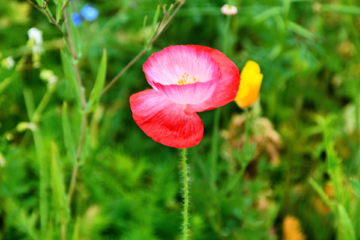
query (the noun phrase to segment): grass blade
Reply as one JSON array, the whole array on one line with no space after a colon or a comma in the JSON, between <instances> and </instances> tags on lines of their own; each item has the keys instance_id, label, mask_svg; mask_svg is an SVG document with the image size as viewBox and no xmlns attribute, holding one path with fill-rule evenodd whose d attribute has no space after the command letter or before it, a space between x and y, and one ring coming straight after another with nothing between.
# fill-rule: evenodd
<instances>
[{"instance_id":1,"label":"grass blade","mask_svg":"<svg viewBox=\"0 0 360 240\"><path fill-rule=\"evenodd\" d=\"M100 94L104 86L106 76L107 62L107 56L106 49L104 49L103 52L103 54L99 68L95 84L93 89L90 95L90 99L89 100L86 107L85 112L89 112L94 111L97 107L99 102L100 96Z\"/></svg>"},{"instance_id":2,"label":"grass blade","mask_svg":"<svg viewBox=\"0 0 360 240\"><path fill-rule=\"evenodd\" d=\"M78 86L76 76L76 74L71 62L71 57L63 51L61 51L61 58L65 75L65 76L69 81L71 87L75 95L76 101L78 105L78 106L81 110L82 103L81 105L81 100Z\"/></svg>"}]
</instances>

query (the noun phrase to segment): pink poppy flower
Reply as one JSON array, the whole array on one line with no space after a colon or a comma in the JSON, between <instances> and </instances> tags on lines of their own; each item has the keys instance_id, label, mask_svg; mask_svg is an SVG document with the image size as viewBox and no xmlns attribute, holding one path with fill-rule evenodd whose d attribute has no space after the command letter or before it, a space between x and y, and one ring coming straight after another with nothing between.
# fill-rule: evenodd
<instances>
[{"instance_id":1,"label":"pink poppy flower","mask_svg":"<svg viewBox=\"0 0 360 240\"><path fill-rule=\"evenodd\" d=\"M155 141L170 147L181 148L186 148L197 145L201 141L204 129L202 121L196 112L200 112L216 108L224 105L234 100L238 90L240 81L239 70L234 63L218 50L202 46L192 45L171 46L153 54L149 58L143 65L143 70L147 80L153 89L144 91L134 94L130 98L130 105L133 115L134 120L145 133Z\"/></svg>"}]
</instances>

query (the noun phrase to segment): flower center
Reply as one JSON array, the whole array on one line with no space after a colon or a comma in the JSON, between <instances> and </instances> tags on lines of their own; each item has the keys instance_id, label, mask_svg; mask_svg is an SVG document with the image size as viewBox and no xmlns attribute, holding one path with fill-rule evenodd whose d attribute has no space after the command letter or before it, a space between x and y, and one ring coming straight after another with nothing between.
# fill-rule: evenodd
<instances>
[{"instance_id":1,"label":"flower center","mask_svg":"<svg viewBox=\"0 0 360 240\"><path fill-rule=\"evenodd\" d=\"M181 78L178 78L178 80L176 84L177 85L183 85L195 83L200 81L201 79L201 77L200 76L196 76L194 75L190 76L189 74L185 72L182 76L181 74Z\"/></svg>"}]
</instances>

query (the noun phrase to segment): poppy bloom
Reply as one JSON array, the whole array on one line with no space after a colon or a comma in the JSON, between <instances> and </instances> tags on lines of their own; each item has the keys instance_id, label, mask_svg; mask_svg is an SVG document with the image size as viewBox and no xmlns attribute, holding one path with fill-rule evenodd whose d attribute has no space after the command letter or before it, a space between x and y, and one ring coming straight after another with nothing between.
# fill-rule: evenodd
<instances>
[{"instance_id":1,"label":"poppy bloom","mask_svg":"<svg viewBox=\"0 0 360 240\"><path fill-rule=\"evenodd\" d=\"M260 72L260 68L258 64L256 62L252 61L247 61L245 65L245 66L241 72L241 78L242 80L238 90L237 97L236 95L235 101L239 107L244 108L246 108L252 105L258 98L263 76Z\"/></svg>"},{"instance_id":2,"label":"poppy bloom","mask_svg":"<svg viewBox=\"0 0 360 240\"><path fill-rule=\"evenodd\" d=\"M200 112L216 108L224 105L234 100L238 89L240 80L239 71L235 64L222 53L217 50L202 46L191 45L171 46L153 54L143 65L143 69L146 79L153 89L144 91L134 94L130 98L130 105L133 115L134 120L145 133L155 141L170 147L181 148L186 148L197 145L201 140L204 132L202 121L196 112Z\"/></svg>"}]
</instances>

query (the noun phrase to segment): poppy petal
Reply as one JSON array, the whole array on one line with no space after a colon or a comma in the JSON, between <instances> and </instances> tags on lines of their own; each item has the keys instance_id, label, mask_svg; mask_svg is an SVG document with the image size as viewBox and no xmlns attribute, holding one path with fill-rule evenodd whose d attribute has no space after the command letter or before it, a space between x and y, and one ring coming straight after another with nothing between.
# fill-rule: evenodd
<instances>
[{"instance_id":1,"label":"poppy petal","mask_svg":"<svg viewBox=\"0 0 360 240\"><path fill-rule=\"evenodd\" d=\"M152 138L155 141L167 146L178 148L186 148L197 145L201 140L204 132L202 121L200 117L196 113L191 115L186 115L184 112L185 105L177 104L170 101L161 94L155 90L147 90L134 94L130 98L130 105L133 115L133 117L138 126L143 130L145 134Z\"/></svg>"},{"instance_id":2,"label":"poppy petal","mask_svg":"<svg viewBox=\"0 0 360 240\"><path fill-rule=\"evenodd\" d=\"M209 99L202 103L198 104L189 104L187 108L185 109L185 113L190 115L196 112L200 112L213 109L224 105L234 100L236 96L237 92L239 88L240 80L239 70L235 64L228 58L224 54L217 50L208 47L193 45L187 45L189 46L202 51L209 53L212 58L216 63L220 71L220 77L216 88L213 94Z\"/></svg>"},{"instance_id":3,"label":"poppy petal","mask_svg":"<svg viewBox=\"0 0 360 240\"><path fill-rule=\"evenodd\" d=\"M156 91L156 87L153 86L153 83L158 83L164 85L179 84L177 85L189 84L196 82L205 82L218 79L220 73L217 64L209 53L196 48L182 45L176 46L169 46L158 52L153 53L143 65L143 70L146 76L148 82Z\"/></svg>"},{"instance_id":4,"label":"poppy petal","mask_svg":"<svg viewBox=\"0 0 360 240\"><path fill-rule=\"evenodd\" d=\"M213 94L217 86L217 80L218 79L206 82L199 82L191 84L179 85L171 84L173 85L164 85L157 83L153 83L153 87L159 92L163 94L167 99L175 103L182 104L198 104L203 102L210 98Z\"/></svg>"}]
</instances>

